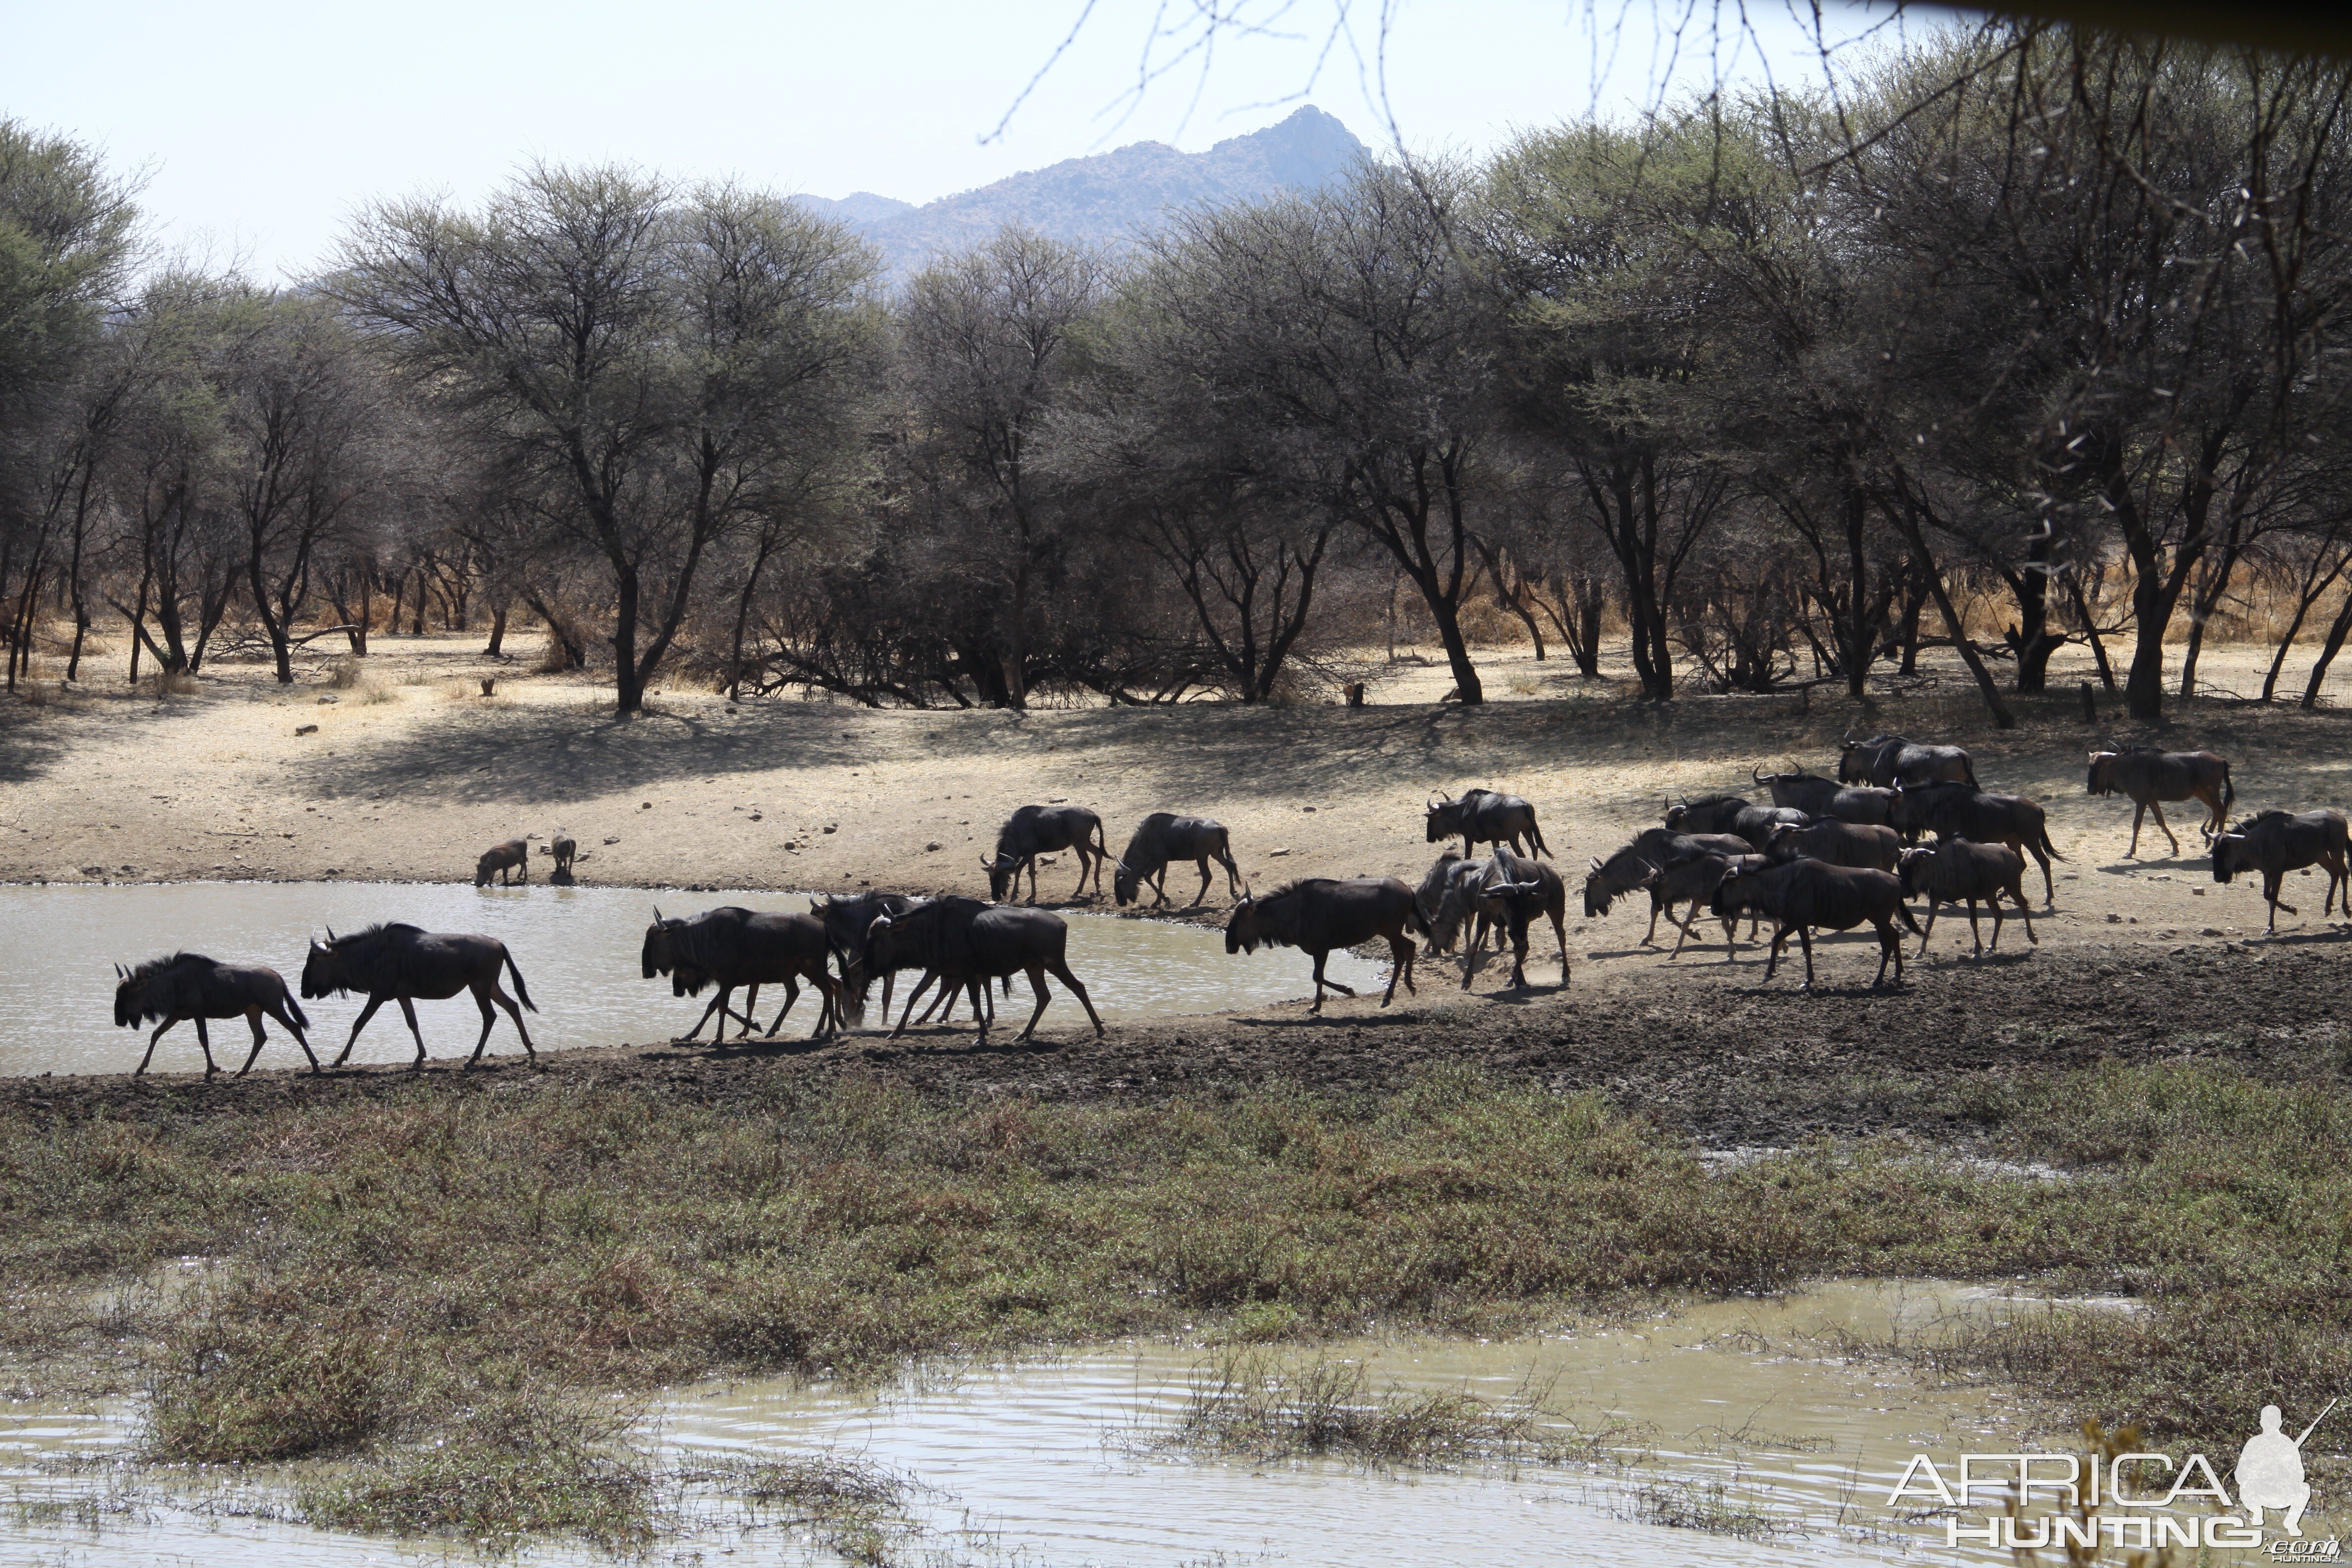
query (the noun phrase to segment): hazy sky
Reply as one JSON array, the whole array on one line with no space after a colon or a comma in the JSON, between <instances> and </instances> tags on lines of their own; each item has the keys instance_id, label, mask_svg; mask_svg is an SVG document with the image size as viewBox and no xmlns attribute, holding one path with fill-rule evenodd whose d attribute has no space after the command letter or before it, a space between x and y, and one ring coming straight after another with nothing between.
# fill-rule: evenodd
<instances>
[{"instance_id":1,"label":"hazy sky","mask_svg":"<svg viewBox=\"0 0 2352 1568\"><path fill-rule=\"evenodd\" d=\"M143 201L159 243L245 259L263 279L299 273L320 261L352 209L374 197L437 190L477 198L525 160L624 160L680 176L734 175L764 186L834 196L867 189L918 203L1041 165L1144 139L1195 149L1279 120L1307 86L1329 34L1334 0L1264 0L1255 9L1292 37L1227 37L1196 102L1197 69L1181 66L1126 106L1152 26L1153 0L1097 0L1076 40L994 141L986 139L1079 16L1085 0L672 0L663 6L589 0L415 0L383 6L235 1L36 5L16 0L0 63L0 113L77 135L150 176ZM1664 70L1662 22L1694 1L1398 0L1386 50L1388 100L1409 143L1421 150L1484 151L1513 129L1638 102ZM1307 98L1375 144L1386 140L1373 71L1378 12L1359 0L1356 44L1333 47ZM1819 76L1819 61L1784 0L1750 1L1774 72ZM1686 76L1705 77L1715 0L1697 0L1682 57ZM1864 32L1885 16L1848 5L1831 12L1839 37ZM1753 74L1756 50L1726 37L1742 75ZM1737 28L1737 0L1720 0L1727 33Z\"/></svg>"}]
</instances>

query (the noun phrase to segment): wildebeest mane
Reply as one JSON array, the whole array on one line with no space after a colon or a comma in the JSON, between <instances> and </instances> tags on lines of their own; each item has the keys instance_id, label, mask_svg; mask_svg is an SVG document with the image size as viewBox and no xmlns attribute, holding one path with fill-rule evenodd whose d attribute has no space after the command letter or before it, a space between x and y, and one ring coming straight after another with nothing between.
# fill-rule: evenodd
<instances>
[{"instance_id":1,"label":"wildebeest mane","mask_svg":"<svg viewBox=\"0 0 2352 1568\"><path fill-rule=\"evenodd\" d=\"M1691 809L1697 809L1735 804L1744 805L1750 804L1748 797L1733 793L1715 793L1685 801L1683 805Z\"/></svg>"},{"instance_id":2,"label":"wildebeest mane","mask_svg":"<svg viewBox=\"0 0 2352 1568\"><path fill-rule=\"evenodd\" d=\"M125 976L127 982L136 984L151 981L183 964L193 964L211 967L216 963L206 955L182 951L132 966Z\"/></svg>"}]
</instances>

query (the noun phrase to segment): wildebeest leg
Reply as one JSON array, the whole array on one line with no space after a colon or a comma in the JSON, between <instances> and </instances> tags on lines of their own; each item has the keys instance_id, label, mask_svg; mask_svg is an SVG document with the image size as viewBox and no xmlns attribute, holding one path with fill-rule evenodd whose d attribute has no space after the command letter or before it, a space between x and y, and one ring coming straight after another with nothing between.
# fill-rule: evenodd
<instances>
[{"instance_id":1,"label":"wildebeest leg","mask_svg":"<svg viewBox=\"0 0 2352 1568\"><path fill-rule=\"evenodd\" d=\"M1035 1001L1034 1010L1027 1025L1016 1038L1016 1043L1029 1041L1050 1000L1045 983L1045 973L1041 963L1030 963L1025 970ZM983 1024L982 1033L984 1037L985 1027Z\"/></svg>"},{"instance_id":2,"label":"wildebeest leg","mask_svg":"<svg viewBox=\"0 0 2352 1568\"><path fill-rule=\"evenodd\" d=\"M2131 841L2126 853L2126 858L2136 858L2137 839L2140 834L2141 825L2147 810L2147 803L2137 803Z\"/></svg>"},{"instance_id":3,"label":"wildebeest leg","mask_svg":"<svg viewBox=\"0 0 2352 1568\"><path fill-rule=\"evenodd\" d=\"M1873 982L1874 990L1883 984L1890 958L1895 968L1897 984L1901 981L1902 972L1901 942L1892 921L1884 918L1874 919L1881 951L1880 965Z\"/></svg>"},{"instance_id":4,"label":"wildebeest leg","mask_svg":"<svg viewBox=\"0 0 2352 1568\"><path fill-rule=\"evenodd\" d=\"M1203 900L1212 885L1212 877L1209 868L1209 858L1204 856L1195 860L1201 879L1200 889L1189 907L1198 907Z\"/></svg>"},{"instance_id":5,"label":"wildebeest leg","mask_svg":"<svg viewBox=\"0 0 2352 1568\"><path fill-rule=\"evenodd\" d=\"M1063 983L1080 1002L1100 1037L1106 1031L1098 1015L1092 1005L1087 991L1068 968L1066 959L1056 958L1046 964L1046 972ZM1033 974L1032 985L1037 984Z\"/></svg>"},{"instance_id":6,"label":"wildebeest leg","mask_svg":"<svg viewBox=\"0 0 2352 1568\"><path fill-rule=\"evenodd\" d=\"M938 976L936 971L925 973L910 994L909 998L903 1010L898 1023L893 1030L890 1037L896 1038L905 1031L915 1006L925 992Z\"/></svg>"},{"instance_id":7,"label":"wildebeest leg","mask_svg":"<svg viewBox=\"0 0 2352 1568\"><path fill-rule=\"evenodd\" d=\"M248 1073L266 1039L265 1030L261 1022L262 1011L258 1004L247 1007L245 1016L251 1028L254 1038L252 1047L247 1058L236 1076L241 1078Z\"/></svg>"},{"instance_id":8,"label":"wildebeest leg","mask_svg":"<svg viewBox=\"0 0 2352 1568\"><path fill-rule=\"evenodd\" d=\"M682 1041L697 1039L703 1026L709 1021L714 1012L721 1012L718 1037L723 1041L726 1020L729 1013L721 1011L731 993L732 985L719 987L694 1026L687 1035L678 1037Z\"/></svg>"},{"instance_id":9,"label":"wildebeest leg","mask_svg":"<svg viewBox=\"0 0 2352 1568\"><path fill-rule=\"evenodd\" d=\"M992 1005L983 1010L983 1004L989 991L988 978L984 975L972 977L965 982L965 988L971 996L972 1010L975 1016L979 1043L985 1044L990 1025L992 1020ZM1040 1012L1044 1008L1041 1000Z\"/></svg>"},{"instance_id":10,"label":"wildebeest leg","mask_svg":"<svg viewBox=\"0 0 2352 1568\"><path fill-rule=\"evenodd\" d=\"M473 1052L462 1066L467 1070L479 1060L486 1047L488 1038L495 1024L496 1011L484 987L477 982L471 988L482 1016L481 1033Z\"/></svg>"},{"instance_id":11,"label":"wildebeest leg","mask_svg":"<svg viewBox=\"0 0 2352 1568\"><path fill-rule=\"evenodd\" d=\"M1638 945L1652 945L1655 926L1664 900L1659 892L1654 888L1651 893L1651 906L1649 925L1644 936Z\"/></svg>"},{"instance_id":12,"label":"wildebeest leg","mask_svg":"<svg viewBox=\"0 0 2352 1568\"><path fill-rule=\"evenodd\" d=\"M2177 856L2179 848L2177 838L2169 828L2162 810L2161 800L2150 802L2150 805L2158 826L2163 830L2171 845L2172 853Z\"/></svg>"},{"instance_id":13,"label":"wildebeest leg","mask_svg":"<svg viewBox=\"0 0 2352 1568\"><path fill-rule=\"evenodd\" d=\"M1082 843L1076 847L1076 855L1079 862L1078 881L1072 896L1074 901L1084 897L1090 866L1092 862L1091 851Z\"/></svg>"},{"instance_id":14,"label":"wildebeest leg","mask_svg":"<svg viewBox=\"0 0 2352 1568\"><path fill-rule=\"evenodd\" d=\"M266 1013L289 1031L304 1051L315 1073L321 1070L317 1058L309 1044L303 1028L293 1021L282 1001L273 1000L266 1005Z\"/></svg>"},{"instance_id":15,"label":"wildebeest leg","mask_svg":"<svg viewBox=\"0 0 2352 1568\"><path fill-rule=\"evenodd\" d=\"M2054 906L2054 886L2053 881L2050 858L2038 843L2031 847L2034 859L2038 862L2044 877L2045 886L2045 904Z\"/></svg>"},{"instance_id":16,"label":"wildebeest leg","mask_svg":"<svg viewBox=\"0 0 2352 1568\"><path fill-rule=\"evenodd\" d=\"M194 1016L201 1047L205 1058L207 1078L215 1075L218 1070L209 1049L208 1035L205 1019L200 1014Z\"/></svg>"},{"instance_id":17,"label":"wildebeest leg","mask_svg":"<svg viewBox=\"0 0 2352 1568\"><path fill-rule=\"evenodd\" d=\"M404 994L395 997L404 1020L410 1028L416 1047L416 1055L412 1066L412 1070L420 1070L426 1059L426 1055L415 1013L412 999Z\"/></svg>"},{"instance_id":18,"label":"wildebeest leg","mask_svg":"<svg viewBox=\"0 0 2352 1568\"><path fill-rule=\"evenodd\" d=\"M1228 898L1238 898L1240 894L1237 864L1228 849L1219 851L1215 857L1223 868L1228 879Z\"/></svg>"},{"instance_id":19,"label":"wildebeest leg","mask_svg":"<svg viewBox=\"0 0 2352 1568\"><path fill-rule=\"evenodd\" d=\"M1524 964L1528 950L1528 929L1525 924L1515 925L1510 933L1513 963L1511 984L1514 989L1524 989L1527 984Z\"/></svg>"},{"instance_id":20,"label":"wildebeest leg","mask_svg":"<svg viewBox=\"0 0 2352 1568\"><path fill-rule=\"evenodd\" d=\"M1932 893L1929 898L1927 915L1922 933L1922 943L1917 955L1924 958L1927 954L1934 923L1939 908L1939 900Z\"/></svg>"},{"instance_id":21,"label":"wildebeest leg","mask_svg":"<svg viewBox=\"0 0 2352 1568\"><path fill-rule=\"evenodd\" d=\"M1564 986L1569 984L1570 972L1570 955L1565 942L1564 913L1550 913L1549 918L1554 929L1559 950L1562 973L1560 984Z\"/></svg>"},{"instance_id":22,"label":"wildebeest leg","mask_svg":"<svg viewBox=\"0 0 2352 1568\"><path fill-rule=\"evenodd\" d=\"M1797 930L1805 960L1806 976L1803 989L1810 992L1813 985L1814 974L1810 941L1810 926L1800 925Z\"/></svg>"},{"instance_id":23,"label":"wildebeest leg","mask_svg":"<svg viewBox=\"0 0 2352 1568\"><path fill-rule=\"evenodd\" d=\"M2294 906L2286 904L2278 897L2283 885L2283 873L2264 872L2265 896L2271 907L2271 914L2265 934L2274 934L2276 914L2281 909L2291 915L2299 916L2299 910Z\"/></svg>"},{"instance_id":24,"label":"wildebeest leg","mask_svg":"<svg viewBox=\"0 0 2352 1568\"><path fill-rule=\"evenodd\" d=\"M147 1069L157 1042L161 1037L179 1021L178 1016L168 1016L151 1035L149 1045L139 1067L133 1076L142 1076Z\"/></svg>"},{"instance_id":25,"label":"wildebeest leg","mask_svg":"<svg viewBox=\"0 0 2352 1568\"><path fill-rule=\"evenodd\" d=\"M1324 973L1326 952L1312 953L1315 990L1312 1004L1309 1010L1309 1016L1319 1015L1323 1003L1323 993L1327 984Z\"/></svg>"},{"instance_id":26,"label":"wildebeest leg","mask_svg":"<svg viewBox=\"0 0 2352 1568\"><path fill-rule=\"evenodd\" d=\"M1024 862L1027 868L1031 889L1028 901L1032 904L1036 903L1038 895L1036 861L1034 856L1027 858Z\"/></svg>"},{"instance_id":27,"label":"wildebeest leg","mask_svg":"<svg viewBox=\"0 0 2352 1568\"><path fill-rule=\"evenodd\" d=\"M1165 884L1168 867L1164 865L1150 879L1155 891L1154 908L1165 907L1167 901Z\"/></svg>"},{"instance_id":28,"label":"wildebeest leg","mask_svg":"<svg viewBox=\"0 0 2352 1568\"><path fill-rule=\"evenodd\" d=\"M1777 963L1788 936L1794 928L1790 926L1778 926L1768 948L1768 967L1764 979L1767 984L1772 980L1777 969Z\"/></svg>"},{"instance_id":29,"label":"wildebeest leg","mask_svg":"<svg viewBox=\"0 0 2352 1568\"><path fill-rule=\"evenodd\" d=\"M386 999L382 994L372 994L355 1022L344 1047L331 1066L341 1067L348 1058L355 1043L357 1036Z\"/></svg>"},{"instance_id":30,"label":"wildebeest leg","mask_svg":"<svg viewBox=\"0 0 2352 1568\"><path fill-rule=\"evenodd\" d=\"M1979 923L1978 899L1972 895L1967 900L1974 951L1972 956L1981 957L1985 950ZM1998 939L1998 922L1996 935L1996 946Z\"/></svg>"},{"instance_id":31,"label":"wildebeest leg","mask_svg":"<svg viewBox=\"0 0 2352 1568\"><path fill-rule=\"evenodd\" d=\"M1409 994L1416 994L1411 973L1415 952L1410 940L1400 933L1389 937L1392 963L1391 975L1381 1006L1387 1007L1392 999L1397 984L1402 976ZM1468 976L1465 972L1465 987Z\"/></svg>"}]
</instances>

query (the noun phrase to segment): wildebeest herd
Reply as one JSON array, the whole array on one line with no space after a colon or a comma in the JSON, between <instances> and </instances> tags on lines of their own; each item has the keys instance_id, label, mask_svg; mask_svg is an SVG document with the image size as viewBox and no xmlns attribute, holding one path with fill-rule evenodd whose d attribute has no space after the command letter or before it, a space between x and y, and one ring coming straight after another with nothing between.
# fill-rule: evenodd
<instances>
[{"instance_id":1,"label":"wildebeest herd","mask_svg":"<svg viewBox=\"0 0 2352 1568\"><path fill-rule=\"evenodd\" d=\"M1066 963L1067 924L1051 911L1012 904L1025 872L1034 906L1041 860L1067 850L1078 860L1077 899L1111 866L1115 903L1166 906L1168 869L1191 861L1201 878L1190 909L1209 896L1219 866L1234 902L1223 932L1228 954L1287 945L1312 959L1316 1014L1327 990L1356 994L1325 973L1330 952L1384 942L1391 963L1381 1006L1413 983L1414 957L1460 952L1465 989L1489 939L1512 954L1511 985L1523 988L1531 928L1550 923L1567 985L1566 888L1528 801L1477 788L1425 803L1425 842L1447 845L1415 889L1392 877L1302 878L1260 896L1242 881L1226 827L1208 817L1160 811L1145 816L1114 861L1097 812L1059 803L1015 810L985 859L990 900L875 892L817 901L805 914L721 907L685 919L655 915L640 952L644 978L667 977L677 997L713 994L687 1039L713 1019L753 1032L760 986L782 985L786 999L764 1032L772 1037L805 984L818 995L817 1038L859 1025L877 979L886 1022L898 973L918 973L892 1035L967 1001L982 1042L993 1018L992 988L1026 976L1035 1005L1019 1038L1032 1037L1058 979L1104 1032L1089 994ZM1982 789L1967 751L1888 734L1843 742L1834 775L1749 770L1765 800L1721 793L1666 803L1662 822L1588 867L1583 914L1598 920L1637 892L1648 895L1650 947L1662 912L1679 933L1668 959L1679 956L1702 912L1719 921L1729 962L1744 914L1751 942L1769 920L1766 982L1794 935L1813 986L1812 934L1871 927L1880 952L1873 986L1904 976L1900 928L1927 941L1942 907L1967 908L1976 954L1997 950L2010 908L2038 945L2023 884L2030 856L2052 904L2053 846L2039 803ZM2329 876L2323 916L2340 903L2352 914L2352 858L2338 812L2268 810L2224 828L2235 795L2228 762L2210 752L2110 747L2091 754L2086 792L2133 800L2132 858L2147 811L2178 850L2162 803L2200 802L2216 882L2259 873L2273 932L2284 876L2316 866ZM502 1007L535 1060L522 1010L536 1011L513 957L499 939L386 923L310 944L300 980L305 1000L357 993L367 1000L334 1067L383 1003L396 1002L425 1061L412 1001L473 994L484 1021L467 1067L478 1060ZM117 972L116 1024L158 1023L137 1070L143 1074L163 1033L193 1020L211 1074L215 1073L205 1021L245 1017L255 1038L239 1077L250 1069L274 1017L323 1071L304 1034L310 1023L277 971L182 952ZM528 866L528 843L518 838L481 857L476 886ZM567 836L551 847L567 881L574 846ZM1990 950L1982 942L1979 905L1994 921Z\"/></svg>"}]
</instances>

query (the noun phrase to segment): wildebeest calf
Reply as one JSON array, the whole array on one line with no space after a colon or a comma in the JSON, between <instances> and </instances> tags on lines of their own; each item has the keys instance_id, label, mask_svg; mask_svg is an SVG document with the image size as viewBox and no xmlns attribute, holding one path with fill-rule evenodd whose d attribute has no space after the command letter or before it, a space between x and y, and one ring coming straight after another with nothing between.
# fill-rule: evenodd
<instances>
[{"instance_id":1,"label":"wildebeest calf","mask_svg":"<svg viewBox=\"0 0 2352 1568\"><path fill-rule=\"evenodd\" d=\"M529 847L526 839L515 838L493 847L482 854L478 862L474 883L477 888L488 886L494 875L499 876L501 886L511 885L511 873L520 870L522 881L528 883Z\"/></svg>"},{"instance_id":2,"label":"wildebeest calf","mask_svg":"<svg viewBox=\"0 0 2352 1568\"><path fill-rule=\"evenodd\" d=\"M1979 932L1977 904L1980 900L1988 904L1996 927L1991 949L1996 952L2005 917L2000 901L2003 893L2015 901L2024 921L2028 941L2039 945L2021 889L2024 858L2005 845L1986 845L1951 837L1933 846L1902 851L1898 877L1905 898L1927 896L1927 916L1919 952L1925 956L1939 905L1946 901L1967 904L1975 953L1980 957L1987 950Z\"/></svg>"},{"instance_id":3,"label":"wildebeest calf","mask_svg":"<svg viewBox=\"0 0 2352 1568\"><path fill-rule=\"evenodd\" d=\"M1832 867L1811 859L1800 859L1753 872L1741 868L1726 873L1710 905L1717 918L1728 917L1744 909L1759 909L1776 922L1765 979L1772 979L1782 946L1791 931L1799 935L1806 963L1805 991L1812 989L1813 973L1810 937L1812 928L1846 931L1868 921L1878 934L1881 960L1873 988L1883 983L1891 960L1899 984L1904 965L1895 921L1916 933L1920 930L1905 906L1897 877L1879 870Z\"/></svg>"},{"instance_id":4,"label":"wildebeest calf","mask_svg":"<svg viewBox=\"0 0 2352 1568\"><path fill-rule=\"evenodd\" d=\"M204 955L182 952L128 969L116 965L120 981L115 999L116 1025L129 1027L151 1019L160 1019L134 1076L146 1072L159 1037L184 1018L194 1021L209 1079L218 1070L210 1052L206 1019L247 1018L253 1035L253 1047L236 1077L247 1075L265 1041L264 1014L278 1020L301 1046L314 1073L322 1070L303 1033L309 1023L278 973L265 966L221 963Z\"/></svg>"},{"instance_id":5,"label":"wildebeest calf","mask_svg":"<svg viewBox=\"0 0 2352 1568\"><path fill-rule=\"evenodd\" d=\"M2279 890L2285 873L2316 865L2326 869L2328 879L2323 919L2342 892L2347 915L2352 915L2352 874L2347 873L2347 818L2333 810L2323 809L2296 815L2273 808L2244 820L2213 840L2211 860L2215 881L2227 885L2237 873L2261 872L2270 912L2266 931L2274 935L2276 912L2282 909L2293 916L2298 910L2281 901Z\"/></svg>"}]
</instances>

